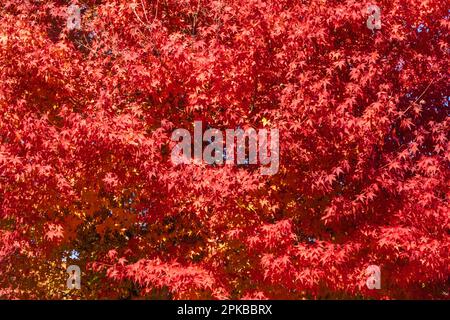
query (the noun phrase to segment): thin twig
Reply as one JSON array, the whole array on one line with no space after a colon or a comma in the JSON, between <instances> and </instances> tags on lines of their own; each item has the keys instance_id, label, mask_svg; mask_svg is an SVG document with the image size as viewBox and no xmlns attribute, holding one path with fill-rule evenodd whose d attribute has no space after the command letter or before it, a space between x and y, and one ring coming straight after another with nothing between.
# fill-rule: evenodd
<instances>
[{"instance_id":1,"label":"thin twig","mask_svg":"<svg viewBox=\"0 0 450 320\"><path fill-rule=\"evenodd\" d=\"M95 56L97 53L96 51L88 46L84 45L84 44L77 40L74 40L76 43L84 47L94 53Z\"/></svg>"},{"instance_id":2,"label":"thin twig","mask_svg":"<svg viewBox=\"0 0 450 320\"><path fill-rule=\"evenodd\" d=\"M407 109L403 111L403 115L406 114L407 111L422 97L429 88L434 81L434 79L431 80L431 81L425 89L421 94Z\"/></svg>"},{"instance_id":3,"label":"thin twig","mask_svg":"<svg viewBox=\"0 0 450 320\"><path fill-rule=\"evenodd\" d=\"M136 13L134 5L132 8L131 6L132 10L140 23L142 23L146 28L150 28L149 27L146 23L142 21L137 13Z\"/></svg>"},{"instance_id":4,"label":"thin twig","mask_svg":"<svg viewBox=\"0 0 450 320\"><path fill-rule=\"evenodd\" d=\"M198 0L197 9L195 14L194 17L192 29L192 34L193 36L196 28L197 20L197 19L200 8L200 1L202 0Z\"/></svg>"},{"instance_id":5,"label":"thin twig","mask_svg":"<svg viewBox=\"0 0 450 320\"><path fill-rule=\"evenodd\" d=\"M155 16L152 22L152 24L154 23L156 19L158 14L159 0L157 0L155 14Z\"/></svg>"},{"instance_id":6,"label":"thin twig","mask_svg":"<svg viewBox=\"0 0 450 320\"><path fill-rule=\"evenodd\" d=\"M145 7L143 1L144 0L141 0L141 4L143 8L145 18L147 22L148 23L149 23Z\"/></svg>"}]
</instances>

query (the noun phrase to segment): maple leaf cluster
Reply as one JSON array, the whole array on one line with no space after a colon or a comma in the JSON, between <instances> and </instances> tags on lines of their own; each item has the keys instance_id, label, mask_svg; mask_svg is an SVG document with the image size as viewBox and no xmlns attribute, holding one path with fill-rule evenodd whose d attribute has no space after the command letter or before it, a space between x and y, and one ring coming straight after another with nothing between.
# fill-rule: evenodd
<instances>
[{"instance_id":1,"label":"maple leaf cluster","mask_svg":"<svg viewBox=\"0 0 450 320\"><path fill-rule=\"evenodd\" d=\"M448 69L450 16L445 0L379 0L376 4L381 10L381 29L370 30L366 25L369 3L359 1L227 0L106 1L80 0L81 28L67 28L67 1L2 0L0 10L0 298L55 299L81 298L176 299L449 299L450 260L449 181L450 174ZM251 165L219 166L198 163L175 165L170 161L171 134L175 128L193 129L194 120L220 130L240 128L277 128L280 133L280 169L274 176L263 176ZM67 266L78 265L82 271L80 291L66 289ZM366 269L370 264L381 267L381 289L368 289Z\"/></svg>"}]
</instances>

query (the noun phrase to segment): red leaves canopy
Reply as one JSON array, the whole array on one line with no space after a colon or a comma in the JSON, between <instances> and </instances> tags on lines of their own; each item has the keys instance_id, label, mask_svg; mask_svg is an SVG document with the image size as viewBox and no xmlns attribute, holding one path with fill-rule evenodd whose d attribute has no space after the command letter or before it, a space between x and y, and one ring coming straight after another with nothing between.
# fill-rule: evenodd
<instances>
[{"instance_id":1,"label":"red leaves canopy","mask_svg":"<svg viewBox=\"0 0 450 320\"><path fill-rule=\"evenodd\" d=\"M82 1L82 30L66 30L67 5L61 1L3 0L0 20L0 298L285 298L448 298L449 260L449 98L448 94L449 14L445 1L400 0L380 1L382 29L372 31L366 27L368 3L352 1L229 0L217 1L190 0L144 1ZM190 165L173 166L170 160L170 135L174 128L192 129L193 120L201 120L218 129L245 127L280 129L280 171L274 176L262 176L250 167ZM67 265L76 264L82 268L82 290L66 290ZM381 267L382 289L369 291L365 284L369 264Z\"/></svg>"}]
</instances>

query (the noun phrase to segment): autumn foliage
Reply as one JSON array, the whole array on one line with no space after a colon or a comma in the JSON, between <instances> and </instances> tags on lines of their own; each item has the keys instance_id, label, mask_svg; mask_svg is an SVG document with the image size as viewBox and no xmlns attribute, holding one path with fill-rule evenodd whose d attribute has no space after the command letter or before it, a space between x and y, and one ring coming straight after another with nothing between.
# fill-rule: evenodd
<instances>
[{"instance_id":1,"label":"autumn foliage","mask_svg":"<svg viewBox=\"0 0 450 320\"><path fill-rule=\"evenodd\" d=\"M82 20L81 30L66 27L68 1L0 0L0 298L56 299L73 298L96 299L401 299L408 298L449 299L450 260L449 183L449 40L450 18L448 2L440 0L384 0L375 2L381 9L381 30L371 30L366 26L368 1L288 0L145 0L79 1ZM175 165L170 161L171 134L177 127L192 130L194 120L220 130L239 127L276 128L280 130L280 166L278 174L262 176L254 166L220 166L198 163ZM81 290L66 289L67 267L74 264L81 267ZM368 290L366 268L370 265L381 266L380 290Z\"/></svg>"}]
</instances>

